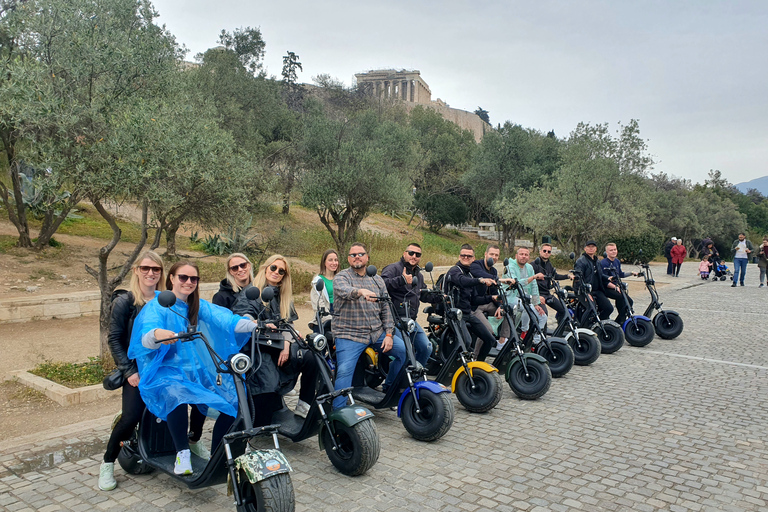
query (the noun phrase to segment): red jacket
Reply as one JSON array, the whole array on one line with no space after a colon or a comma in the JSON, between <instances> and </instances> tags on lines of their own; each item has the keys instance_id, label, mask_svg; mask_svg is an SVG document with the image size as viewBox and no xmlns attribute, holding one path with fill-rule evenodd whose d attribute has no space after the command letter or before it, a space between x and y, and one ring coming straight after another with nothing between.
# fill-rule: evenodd
<instances>
[{"instance_id":1,"label":"red jacket","mask_svg":"<svg viewBox=\"0 0 768 512\"><path fill-rule=\"evenodd\" d=\"M671 253L672 259L673 264L682 264L687 254L687 250L684 245L680 244L681 245L676 245L671 249Z\"/></svg>"}]
</instances>

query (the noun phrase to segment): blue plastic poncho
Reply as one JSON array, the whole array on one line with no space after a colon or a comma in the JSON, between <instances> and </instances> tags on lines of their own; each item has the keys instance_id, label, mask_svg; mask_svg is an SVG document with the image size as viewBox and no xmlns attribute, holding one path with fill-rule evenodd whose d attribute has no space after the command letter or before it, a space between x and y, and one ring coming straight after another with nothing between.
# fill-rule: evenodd
<instances>
[{"instance_id":1,"label":"blue plastic poncho","mask_svg":"<svg viewBox=\"0 0 768 512\"><path fill-rule=\"evenodd\" d=\"M230 375L222 375L221 386L216 384L217 373L213 362L203 341L199 339L162 345L156 349L149 349L143 346L141 340L145 333L160 328L183 333L187 330L188 306L180 300L171 308L164 308L155 299L144 306L134 322L128 356L137 361L140 378L139 388L141 396L150 412L165 421L169 412L183 404L197 404L204 415L209 407L231 416L237 416L237 397L233 380ZM198 330L204 333L214 350L224 359L237 352L250 338L250 333L234 334L235 326L242 317L201 299L198 317ZM173 313L171 309L180 314L183 318Z\"/></svg>"}]
</instances>

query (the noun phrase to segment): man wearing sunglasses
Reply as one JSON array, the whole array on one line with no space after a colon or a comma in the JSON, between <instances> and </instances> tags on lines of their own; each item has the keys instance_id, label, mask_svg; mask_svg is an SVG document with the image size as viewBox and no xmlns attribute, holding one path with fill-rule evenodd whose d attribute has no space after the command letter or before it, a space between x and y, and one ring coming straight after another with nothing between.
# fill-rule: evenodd
<instances>
[{"instance_id":1,"label":"man wearing sunglasses","mask_svg":"<svg viewBox=\"0 0 768 512\"><path fill-rule=\"evenodd\" d=\"M535 273L550 276L559 281L573 278L573 274L558 274L550 261L552 253L552 246L548 243L541 243L539 256L531 263ZM537 281L541 306L546 314L548 306L555 310L556 314L555 318L559 322L565 312L564 308L559 300L550 293L551 282L546 278Z\"/></svg>"},{"instance_id":2,"label":"man wearing sunglasses","mask_svg":"<svg viewBox=\"0 0 768 512\"><path fill-rule=\"evenodd\" d=\"M335 385L336 390L350 387L357 362L366 347L371 346L388 356L395 357L383 386L385 391L391 386L405 361L406 355L404 343L400 337L394 334L394 324L389 306L385 303L377 301L376 296L383 296L388 291L382 278L378 276L369 277L365 274L369 259L366 247L361 243L353 243L348 252L348 262L350 267L339 272L333 279L334 299L334 308L333 329L336 346L337 370ZM343 407L347 401L346 397L341 396L334 399L333 408Z\"/></svg>"},{"instance_id":3,"label":"man wearing sunglasses","mask_svg":"<svg viewBox=\"0 0 768 512\"><path fill-rule=\"evenodd\" d=\"M500 319L501 315L498 298L499 290L497 285L487 286L481 283L476 289L472 302L473 310L471 315L479 320L489 332L493 333L493 329L487 317L494 316ZM470 271L473 277L491 279L494 283L498 283L498 272L494 266L500 258L500 247L495 244L490 244L486 249L483 259L475 259L470 266ZM487 346L482 339L477 339L474 352L477 360L484 360L496 343L491 346ZM488 265L488 260L492 260L492 265Z\"/></svg>"},{"instance_id":4,"label":"man wearing sunglasses","mask_svg":"<svg viewBox=\"0 0 768 512\"><path fill-rule=\"evenodd\" d=\"M406 248L400 261L386 266L381 272L381 276L394 303L400 316L406 317L404 304L407 300L409 306L409 317L416 321L420 304L420 290L427 288L419 264L421 260L422 252L420 245L416 243L411 243ZM415 357L422 365L426 365L431 353L431 344L422 327L417 324L413 339Z\"/></svg>"},{"instance_id":5,"label":"man wearing sunglasses","mask_svg":"<svg viewBox=\"0 0 768 512\"><path fill-rule=\"evenodd\" d=\"M470 332L478 338L478 344L482 339L482 344L479 351L478 360L482 361L496 344L496 339L479 318L472 316L473 302L478 292L478 288L495 286L497 283L494 279L482 277L475 277L472 273L470 267L475 258L474 250L470 244L463 244L460 250L459 261L445 274L446 291L455 290L456 301L455 306L461 310L463 314L462 328L463 334L468 343L471 339Z\"/></svg>"}]
</instances>

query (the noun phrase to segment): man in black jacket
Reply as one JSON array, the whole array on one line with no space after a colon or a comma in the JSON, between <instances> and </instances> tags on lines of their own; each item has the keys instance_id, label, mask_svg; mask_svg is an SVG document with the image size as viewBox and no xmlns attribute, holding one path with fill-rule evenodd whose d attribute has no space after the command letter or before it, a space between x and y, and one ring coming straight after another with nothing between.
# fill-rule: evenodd
<instances>
[{"instance_id":1,"label":"man in black jacket","mask_svg":"<svg viewBox=\"0 0 768 512\"><path fill-rule=\"evenodd\" d=\"M477 318L485 327L488 331L492 333L493 329L486 316L495 316L500 318L501 311L497 302L498 298L498 286L494 285L489 287L481 283L477 288L474 296L472 300L472 316ZM498 274L497 269L492 265L488 267L488 259L492 260L494 265L500 259L500 249L498 245L490 244L486 249L483 259L476 259L470 266L470 271L471 275L477 278L486 278L498 283ZM487 354L490 349L483 351L484 343L481 339L478 339L475 346L475 356L479 358L481 352Z\"/></svg>"},{"instance_id":2,"label":"man in black jacket","mask_svg":"<svg viewBox=\"0 0 768 512\"><path fill-rule=\"evenodd\" d=\"M605 295L605 291L609 289L615 289L616 287L602 271L602 268L597 259L597 243L593 240L589 240L584 247L584 252L575 264L575 270L580 272L584 282L592 285L592 289L591 294L595 301L600 319L607 320L610 316L614 309L610 301Z\"/></svg>"},{"instance_id":3,"label":"man in black jacket","mask_svg":"<svg viewBox=\"0 0 768 512\"><path fill-rule=\"evenodd\" d=\"M405 250L399 262L388 265L381 271L381 276L385 283L388 292L393 301L400 317L406 317L404 303L409 302L409 317L415 321L419 312L420 300L420 290L426 288L423 275L419 266L422 254L421 246L416 243L410 243ZM415 357L422 365L426 364L432 351L430 342L422 327L417 324L413 339Z\"/></svg>"},{"instance_id":4,"label":"man in black jacket","mask_svg":"<svg viewBox=\"0 0 768 512\"><path fill-rule=\"evenodd\" d=\"M665 245L664 250L665 256L668 262L667 273L669 275L674 275L674 265L672 262L671 250L676 244L677 237L672 237Z\"/></svg>"},{"instance_id":5,"label":"man in black jacket","mask_svg":"<svg viewBox=\"0 0 768 512\"><path fill-rule=\"evenodd\" d=\"M541 243L539 256L531 263L535 273L543 273L546 276L551 276L556 280L574 279L572 274L558 274L552 264L549 260L552 253L552 245L548 243ZM539 289L540 302L546 314L548 305L556 311L556 320L559 322L565 312L564 308L559 300L550 293L550 282L547 278L536 281Z\"/></svg>"},{"instance_id":6,"label":"man in black jacket","mask_svg":"<svg viewBox=\"0 0 768 512\"><path fill-rule=\"evenodd\" d=\"M495 285L496 281L489 278L478 278L473 276L470 269L470 265L474 259L474 250L470 244L463 244L460 250L460 259L445 275L445 284L446 290L455 290L456 307L462 311L463 317L461 324L464 337L467 343L471 339L470 332L478 337L478 343L481 339L483 343L477 360L484 361L491 349L495 346L496 340L492 333L483 324L478 318L471 315L473 298L477 292L478 286L482 284L488 287Z\"/></svg>"}]
</instances>

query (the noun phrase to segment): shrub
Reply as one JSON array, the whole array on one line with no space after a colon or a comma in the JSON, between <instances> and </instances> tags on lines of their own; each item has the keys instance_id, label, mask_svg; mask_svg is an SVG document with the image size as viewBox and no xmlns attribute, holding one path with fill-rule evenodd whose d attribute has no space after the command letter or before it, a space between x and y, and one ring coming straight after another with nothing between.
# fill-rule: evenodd
<instances>
[{"instance_id":1,"label":"shrub","mask_svg":"<svg viewBox=\"0 0 768 512\"><path fill-rule=\"evenodd\" d=\"M468 215L468 207L460 197L452 194L438 194L430 195L417 193L415 199L415 205L427 222L430 230L436 233L440 231L446 224L452 224L457 225L466 222Z\"/></svg>"},{"instance_id":2,"label":"shrub","mask_svg":"<svg viewBox=\"0 0 768 512\"><path fill-rule=\"evenodd\" d=\"M620 260L623 262L633 263L636 261L649 262L659 255L665 241L665 236L660 230L652 227L643 234L636 236L609 238L610 241L616 243Z\"/></svg>"}]
</instances>

